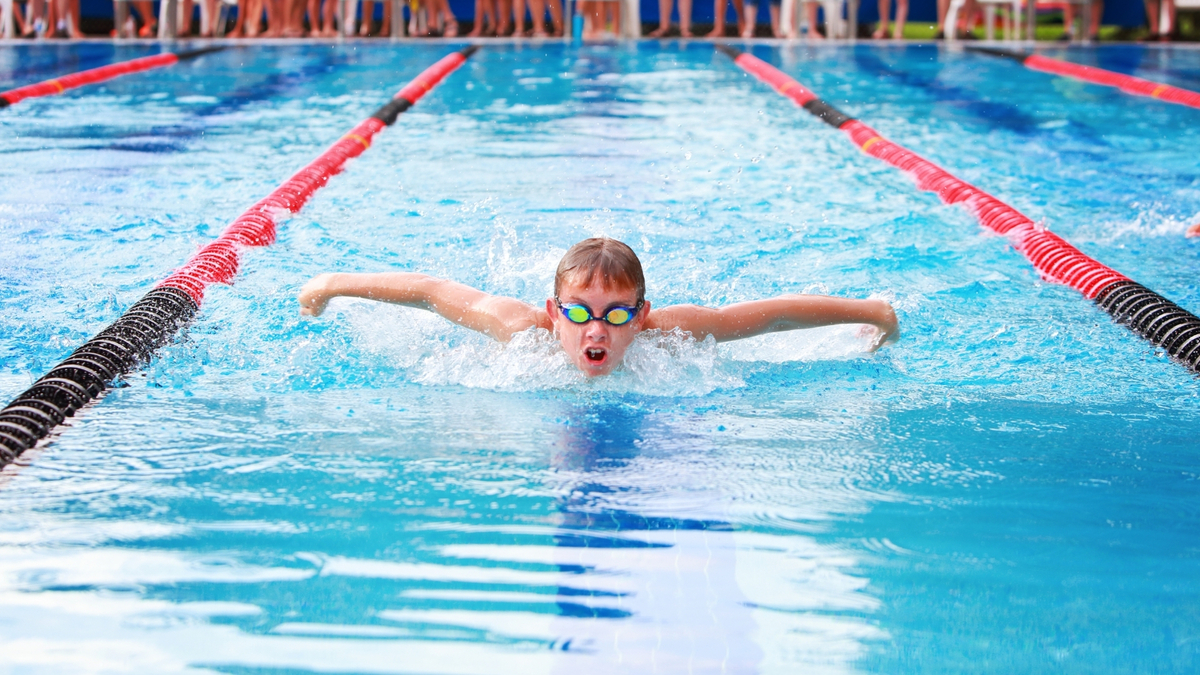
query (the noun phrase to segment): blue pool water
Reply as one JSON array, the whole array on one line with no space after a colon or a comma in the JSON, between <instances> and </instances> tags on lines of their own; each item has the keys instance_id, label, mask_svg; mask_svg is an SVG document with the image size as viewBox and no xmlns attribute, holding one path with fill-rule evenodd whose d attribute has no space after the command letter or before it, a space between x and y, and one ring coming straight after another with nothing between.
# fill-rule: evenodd
<instances>
[{"instance_id":1,"label":"blue pool water","mask_svg":"<svg viewBox=\"0 0 1200 675\"><path fill-rule=\"evenodd\" d=\"M235 285L213 289L187 335L0 478L0 653L7 672L433 673L1194 672L1200 664L1200 419L1197 380L1067 288L1041 282L1021 254L761 84L703 43L646 42L622 46L490 45L431 93L281 228L277 244L247 253ZM0 111L0 398L9 401L262 197L452 47L348 44L243 48ZM753 49L847 112L1046 224L1088 253L1193 311L1200 310L1198 245L1181 235L1200 215L1197 111L1028 71L1010 62L923 47L773 47ZM320 320L301 320L293 297L304 280L323 271L423 270L536 303L546 298L557 259L572 242L599 233L627 240L644 259L652 303L726 303L790 291L885 297L898 308L903 339L870 356L850 326L717 345L646 335L614 377L585 383L545 336L528 335L502 347L419 311L338 299ZM8 48L0 53L0 89L146 51L95 45ZM1186 87L1200 87L1200 51L1115 46L1059 55Z\"/></svg>"}]
</instances>

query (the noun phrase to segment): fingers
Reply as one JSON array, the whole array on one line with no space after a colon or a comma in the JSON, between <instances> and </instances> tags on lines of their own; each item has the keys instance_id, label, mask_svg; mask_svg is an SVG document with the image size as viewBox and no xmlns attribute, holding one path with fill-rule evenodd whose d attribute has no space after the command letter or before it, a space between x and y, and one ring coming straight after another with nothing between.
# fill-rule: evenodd
<instances>
[{"instance_id":1,"label":"fingers","mask_svg":"<svg viewBox=\"0 0 1200 675\"><path fill-rule=\"evenodd\" d=\"M297 297L301 316L311 316L316 317L321 315L329 299L324 292L325 283L324 274L311 280L303 286Z\"/></svg>"}]
</instances>

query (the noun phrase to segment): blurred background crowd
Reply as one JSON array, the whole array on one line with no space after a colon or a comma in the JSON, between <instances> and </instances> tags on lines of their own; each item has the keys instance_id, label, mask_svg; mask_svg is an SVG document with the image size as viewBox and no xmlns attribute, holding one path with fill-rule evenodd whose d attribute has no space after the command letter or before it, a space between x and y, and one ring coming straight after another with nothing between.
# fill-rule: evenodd
<instances>
[{"instance_id":1,"label":"blurred background crowd","mask_svg":"<svg viewBox=\"0 0 1200 675\"><path fill-rule=\"evenodd\" d=\"M174 32L180 36L258 38L327 38L343 35L384 38L398 34L415 37L556 37L573 30L586 40L641 36L659 37L787 37L813 39L848 37L847 24L863 39L936 39L945 36L948 13L957 39L977 39L989 34L1002 39L1013 32L1015 7L1013 0L863 0L857 5L856 24L845 21L854 6L842 0L761 0L756 4L748 0L584 0L565 7L561 0L199 0L177 0ZM1136 40L1200 40L1200 0L1074 0L1070 2L1035 2L1037 39ZM161 4L147 0L14 0L12 34L31 39L100 37L151 38L160 36ZM583 21L564 21L564 10L576 12Z\"/></svg>"}]
</instances>

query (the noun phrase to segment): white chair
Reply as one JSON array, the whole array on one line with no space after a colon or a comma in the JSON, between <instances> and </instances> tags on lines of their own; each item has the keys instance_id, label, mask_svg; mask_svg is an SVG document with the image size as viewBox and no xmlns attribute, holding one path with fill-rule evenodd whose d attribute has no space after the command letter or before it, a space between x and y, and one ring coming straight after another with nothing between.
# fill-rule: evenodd
<instances>
[{"instance_id":1,"label":"white chair","mask_svg":"<svg viewBox=\"0 0 1200 675\"><path fill-rule=\"evenodd\" d=\"M1172 23L1169 9L1166 3L1160 0L1160 17L1159 30L1160 34L1165 35L1171 33L1175 27ZM1177 11L1180 10L1200 10L1200 0L1175 0L1174 4Z\"/></svg>"},{"instance_id":2,"label":"white chair","mask_svg":"<svg viewBox=\"0 0 1200 675\"><path fill-rule=\"evenodd\" d=\"M1090 24L1093 9L1091 0L1059 0L1071 4L1080 5L1082 10L1078 15L1075 33L1075 38L1082 41L1086 36L1087 28ZM1029 0L1026 9L1026 32L1025 39L1030 42L1036 41L1036 0Z\"/></svg>"},{"instance_id":3,"label":"white chair","mask_svg":"<svg viewBox=\"0 0 1200 675\"><path fill-rule=\"evenodd\" d=\"M13 0L0 0L0 22L3 22L0 26L0 39L10 40L15 38L14 14Z\"/></svg>"},{"instance_id":4,"label":"white chair","mask_svg":"<svg viewBox=\"0 0 1200 675\"><path fill-rule=\"evenodd\" d=\"M1005 19L1004 27L1006 39L1014 41L1018 39L1021 10L1021 0L976 0L984 9L986 39L990 41L995 39L994 27L997 6L1009 5L1009 12ZM945 29L944 34L945 40L951 42L957 39L957 33L958 15L965 5L967 0L952 0L947 12L944 25Z\"/></svg>"},{"instance_id":5,"label":"white chair","mask_svg":"<svg viewBox=\"0 0 1200 675\"><path fill-rule=\"evenodd\" d=\"M620 9L621 17L617 37L636 39L640 38L642 29L641 24L640 0L599 0L620 2ZM574 12L564 8L564 17L565 33L570 33L572 23L568 18L579 12L579 7L575 7ZM590 16L584 14L585 32L590 31ZM583 0L575 0L580 3ZM566 4L570 4L569 0Z\"/></svg>"},{"instance_id":6,"label":"white chair","mask_svg":"<svg viewBox=\"0 0 1200 675\"><path fill-rule=\"evenodd\" d=\"M820 0L826 23L826 38L841 38L853 40L857 38L857 19L859 0ZM802 16L804 0L782 0L780 14L781 32L786 39L798 39L801 35L800 25L807 20ZM810 33L816 31L817 26L807 26Z\"/></svg>"}]
</instances>

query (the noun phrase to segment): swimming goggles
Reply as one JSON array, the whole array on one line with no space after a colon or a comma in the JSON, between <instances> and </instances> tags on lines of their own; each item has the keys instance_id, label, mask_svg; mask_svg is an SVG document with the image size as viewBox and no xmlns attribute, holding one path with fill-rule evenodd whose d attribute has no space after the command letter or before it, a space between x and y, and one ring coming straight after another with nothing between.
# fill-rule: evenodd
<instances>
[{"instance_id":1,"label":"swimming goggles","mask_svg":"<svg viewBox=\"0 0 1200 675\"><path fill-rule=\"evenodd\" d=\"M619 306L611 307L605 311L604 315L599 317L593 315L590 309L586 305L578 304L571 304L563 305L556 296L555 301L563 315L571 322L577 324L585 324L594 320L600 320L614 326L621 326L631 321L643 305L643 301L639 301L635 307L627 307Z\"/></svg>"}]
</instances>

